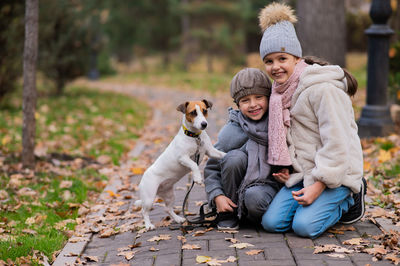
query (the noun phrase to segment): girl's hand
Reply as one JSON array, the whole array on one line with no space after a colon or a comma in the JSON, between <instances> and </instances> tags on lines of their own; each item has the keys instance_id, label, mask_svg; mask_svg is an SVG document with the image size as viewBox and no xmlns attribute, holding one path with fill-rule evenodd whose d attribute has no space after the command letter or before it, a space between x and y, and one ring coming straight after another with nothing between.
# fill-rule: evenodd
<instances>
[{"instance_id":1,"label":"girl's hand","mask_svg":"<svg viewBox=\"0 0 400 266\"><path fill-rule=\"evenodd\" d=\"M293 198L301 205L307 206L308 205L312 204L319 196L324 190L327 186L325 184L319 181L318 181L313 184L298 191L292 191Z\"/></svg>"},{"instance_id":2,"label":"girl's hand","mask_svg":"<svg viewBox=\"0 0 400 266\"><path fill-rule=\"evenodd\" d=\"M214 198L214 200L217 208L217 212L234 212L233 206L235 209L237 206L232 200L224 195L219 195Z\"/></svg>"},{"instance_id":3,"label":"girl's hand","mask_svg":"<svg viewBox=\"0 0 400 266\"><path fill-rule=\"evenodd\" d=\"M277 181L281 183L285 183L289 178L290 177L289 173L289 169L288 168L284 168L282 169L277 173L273 173L272 175Z\"/></svg>"}]
</instances>

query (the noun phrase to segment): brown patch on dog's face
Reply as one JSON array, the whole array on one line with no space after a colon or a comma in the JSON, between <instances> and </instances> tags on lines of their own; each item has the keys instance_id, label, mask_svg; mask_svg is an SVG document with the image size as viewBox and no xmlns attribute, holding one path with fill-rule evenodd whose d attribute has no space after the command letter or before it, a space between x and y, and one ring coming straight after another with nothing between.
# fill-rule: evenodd
<instances>
[{"instance_id":1,"label":"brown patch on dog's face","mask_svg":"<svg viewBox=\"0 0 400 266\"><path fill-rule=\"evenodd\" d=\"M186 115L186 119L193 124L193 120L197 117L198 113L197 115L196 105L198 105L200 109L204 116L205 117L207 117L208 113L208 108L211 108L212 104L212 103L206 100L201 100L203 101L195 101L187 102L180 104L177 108L178 111L180 111Z\"/></svg>"}]
</instances>

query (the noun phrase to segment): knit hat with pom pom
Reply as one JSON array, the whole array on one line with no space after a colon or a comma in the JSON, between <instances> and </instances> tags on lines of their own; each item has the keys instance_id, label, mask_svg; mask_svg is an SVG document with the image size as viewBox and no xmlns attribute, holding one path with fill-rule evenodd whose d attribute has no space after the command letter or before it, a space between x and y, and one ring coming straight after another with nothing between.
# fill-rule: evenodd
<instances>
[{"instance_id":1,"label":"knit hat with pom pom","mask_svg":"<svg viewBox=\"0 0 400 266\"><path fill-rule=\"evenodd\" d=\"M260 45L260 54L262 61L266 55L277 52L281 52L288 53L297 57L302 57L302 51L300 43L297 37L295 29L293 25L297 20L293 10L289 6L278 3L273 3L268 5L262 9L259 15L259 24L263 33L262 39Z\"/></svg>"}]
</instances>

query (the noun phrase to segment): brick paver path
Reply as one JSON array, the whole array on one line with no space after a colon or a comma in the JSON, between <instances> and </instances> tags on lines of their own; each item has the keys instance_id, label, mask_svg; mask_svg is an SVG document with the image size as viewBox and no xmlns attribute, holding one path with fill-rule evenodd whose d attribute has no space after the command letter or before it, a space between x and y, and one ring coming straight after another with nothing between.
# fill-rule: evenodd
<instances>
[{"instance_id":1,"label":"brick paver path","mask_svg":"<svg viewBox=\"0 0 400 266\"><path fill-rule=\"evenodd\" d=\"M297 237L294 233L276 234L267 233L260 228L244 224L237 233L228 233L220 232L214 229L196 237L195 232L206 228L195 228L194 231L172 230L168 227L158 227L153 231L141 233L132 230L106 238L100 238L98 234L88 234L89 242L68 243L53 265L64 265L71 262L71 255L94 256L98 257L98 262L88 262L98 265L125 264L146 266L155 265L195 265L197 256L202 255L224 260L231 256L237 258L236 262L223 263L222 265L333 265L337 266L358 265L392 265L387 261L372 261L372 256L365 253L344 254L342 258L331 257L325 254L313 254L314 246L329 244L343 245L342 242L352 238L370 235L377 235L381 233L377 226L367 221L359 222L354 225L355 231L346 231L342 234L326 233L314 240ZM227 118L227 108L231 102L229 95L211 96L198 92L179 92L160 88L156 89L125 84L88 83L87 85L105 90L111 90L131 95L148 102L153 112L153 118L146 127L146 132L151 132L151 138L145 135L137 144L136 149L129 154L136 158L129 158L123 162L122 168L128 169L126 173L127 179L116 176L110 180L109 184L105 190L111 190L117 193L119 188L127 182L133 184L139 184L141 175L133 175L129 171L132 161L147 155L153 161L163 150L178 130L181 122L181 114L175 110L177 105L187 100L206 98L214 103L208 119L209 125L207 132L215 143L218 130L223 126ZM189 211L197 212L198 208L194 202L206 200L204 189L196 184L189 198ZM176 206L181 206L186 190L189 179L185 177L175 186ZM156 204L150 216L155 224L167 216L163 208ZM139 245L132 249L135 253L133 258L128 261L122 256L118 256L119 249L131 245ZM245 243L249 243L255 246L242 249L228 247L233 244L224 238L233 238ZM127 202L119 208L122 213L132 209L136 195L135 191L132 199L117 199L115 200ZM187 244L197 244L202 249L194 250L184 250L178 236L185 236ZM158 242L148 242L151 237L169 234L171 240L162 240ZM142 218L136 217L118 221L118 226L130 221L135 222ZM253 249L262 250L258 255L247 255L246 252ZM109 193L103 192L99 201L109 197ZM96 215L104 214L106 210L99 210ZM151 251L152 246L156 251Z\"/></svg>"}]
</instances>

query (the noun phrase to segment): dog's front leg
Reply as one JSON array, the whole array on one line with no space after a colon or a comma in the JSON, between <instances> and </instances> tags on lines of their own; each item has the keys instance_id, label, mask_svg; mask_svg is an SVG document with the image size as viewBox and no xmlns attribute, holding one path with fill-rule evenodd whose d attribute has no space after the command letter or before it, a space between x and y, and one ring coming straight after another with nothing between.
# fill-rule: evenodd
<instances>
[{"instance_id":1,"label":"dog's front leg","mask_svg":"<svg viewBox=\"0 0 400 266\"><path fill-rule=\"evenodd\" d=\"M193 179L195 183L200 184L200 185L203 184L201 175L200 170L197 164L187 155L182 155L178 160L181 164L191 169L193 175Z\"/></svg>"},{"instance_id":2,"label":"dog's front leg","mask_svg":"<svg viewBox=\"0 0 400 266\"><path fill-rule=\"evenodd\" d=\"M221 151L217 149L213 146L209 137L207 135L207 137L204 141L205 145L206 155L212 158L218 159L222 159L226 154L226 153Z\"/></svg>"}]
</instances>

